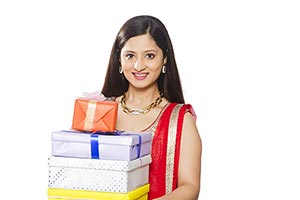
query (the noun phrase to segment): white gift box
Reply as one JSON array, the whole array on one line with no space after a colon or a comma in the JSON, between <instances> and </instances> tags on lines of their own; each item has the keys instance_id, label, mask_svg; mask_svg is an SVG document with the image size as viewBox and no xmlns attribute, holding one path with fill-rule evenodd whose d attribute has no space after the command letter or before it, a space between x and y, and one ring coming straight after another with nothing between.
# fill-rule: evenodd
<instances>
[{"instance_id":1,"label":"white gift box","mask_svg":"<svg viewBox=\"0 0 300 200\"><path fill-rule=\"evenodd\" d=\"M56 132L52 132L52 155L57 156L69 157L82 158L93 158L107 160L124 160L128 161L150 154L151 150L151 144L152 136L150 132L136 133L132 133L124 132L119 135L103 135L91 134L83 132L77 131L58 131Z\"/></svg>"},{"instance_id":2,"label":"white gift box","mask_svg":"<svg viewBox=\"0 0 300 200\"><path fill-rule=\"evenodd\" d=\"M106 160L77 158L63 157L49 156L49 175L48 184L49 188L71 189L76 190L85 190L107 192L111 192L126 193L131 191L148 183L149 169L149 165L151 162L151 154L140 158L129 161Z\"/></svg>"}]
</instances>

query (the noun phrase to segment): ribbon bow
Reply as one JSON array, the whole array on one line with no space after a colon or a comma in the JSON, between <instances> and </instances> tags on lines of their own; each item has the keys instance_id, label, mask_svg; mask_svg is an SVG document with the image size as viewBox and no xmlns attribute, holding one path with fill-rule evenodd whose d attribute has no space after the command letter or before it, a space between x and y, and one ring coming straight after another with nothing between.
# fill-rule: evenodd
<instances>
[{"instance_id":1,"label":"ribbon bow","mask_svg":"<svg viewBox=\"0 0 300 200\"><path fill-rule=\"evenodd\" d=\"M85 99L92 100L101 101L105 101L107 98L101 93L99 92L101 91L96 91L94 92L84 92L82 93L83 97L80 98Z\"/></svg>"}]
</instances>

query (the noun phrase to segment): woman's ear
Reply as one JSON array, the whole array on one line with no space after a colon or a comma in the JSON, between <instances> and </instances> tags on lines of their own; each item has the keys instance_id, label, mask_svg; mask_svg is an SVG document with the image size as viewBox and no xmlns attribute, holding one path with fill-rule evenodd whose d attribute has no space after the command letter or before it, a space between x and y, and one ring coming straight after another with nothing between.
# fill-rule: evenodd
<instances>
[{"instance_id":1,"label":"woman's ear","mask_svg":"<svg viewBox=\"0 0 300 200\"><path fill-rule=\"evenodd\" d=\"M163 61L164 66L167 62L167 57L165 57Z\"/></svg>"}]
</instances>

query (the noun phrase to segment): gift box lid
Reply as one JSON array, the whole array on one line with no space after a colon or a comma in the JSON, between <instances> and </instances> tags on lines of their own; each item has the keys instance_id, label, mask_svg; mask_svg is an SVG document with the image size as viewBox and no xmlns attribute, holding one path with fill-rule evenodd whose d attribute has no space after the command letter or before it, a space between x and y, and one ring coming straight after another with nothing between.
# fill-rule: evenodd
<instances>
[{"instance_id":1,"label":"gift box lid","mask_svg":"<svg viewBox=\"0 0 300 200\"><path fill-rule=\"evenodd\" d=\"M100 144L122 145L132 146L136 145L140 143L145 143L151 141L152 137L151 133L149 132L123 132L117 135L107 134L95 134L92 136L97 136L98 142ZM64 141L80 143L90 143L91 139L91 133L73 130L61 130L63 131L58 131L52 132L52 140L55 141Z\"/></svg>"},{"instance_id":2,"label":"gift box lid","mask_svg":"<svg viewBox=\"0 0 300 200\"><path fill-rule=\"evenodd\" d=\"M99 192L83 190L74 190L64 189L48 188L48 197L54 197L61 198L65 197L69 199L70 198L74 198L87 199L85 198L92 199L96 199L117 200L132 200L137 199L146 194L149 192L150 187L149 183L145 185L140 187L134 190L124 194L124 193L103 192Z\"/></svg>"},{"instance_id":3,"label":"gift box lid","mask_svg":"<svg viewBox=\"0 0 300 200\"><path fill-rule=\"evenodd\" d=\"M152 160L151 155L147 155L130 161L112 160L101 160L97 159L81 158L64 157L50 156L48 158L48 163L49 167L56 167L77 168L87 169L98 170L102 170L123 171L131 171L139 167L145 166L150 164Z\"/></svg>"}]
</instances>

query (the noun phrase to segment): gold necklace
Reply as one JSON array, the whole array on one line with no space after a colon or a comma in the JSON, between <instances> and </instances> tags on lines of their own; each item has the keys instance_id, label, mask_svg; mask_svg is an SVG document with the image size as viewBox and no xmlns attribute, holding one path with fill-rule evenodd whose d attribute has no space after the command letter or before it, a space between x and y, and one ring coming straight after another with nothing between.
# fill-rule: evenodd
<instances>
[{"instance_id":1,"label":"gold necklace","mask_svg":"<svg viewBox=\"0 0 300 200\"><path fill-rule=\"evenodd\" d=\"M160 95L154 102L153 102L149 105L141 109L132 109L126 106L126 102L127 92L122 96L120 103L121 103L122 110L127 114L134 114L136 115L141 114L145 114L147 113L152 109L161 103L163 96L161 92Z\"/></svg>"}]
</instances>

